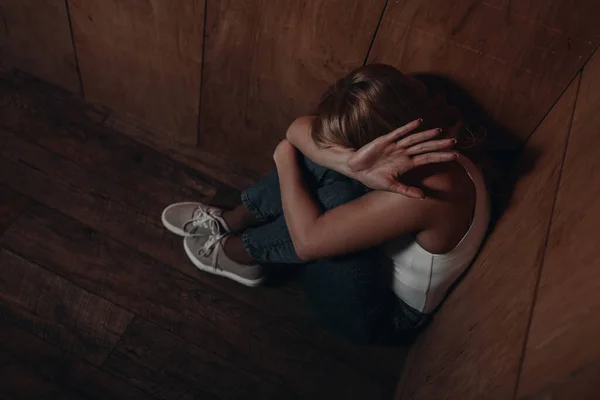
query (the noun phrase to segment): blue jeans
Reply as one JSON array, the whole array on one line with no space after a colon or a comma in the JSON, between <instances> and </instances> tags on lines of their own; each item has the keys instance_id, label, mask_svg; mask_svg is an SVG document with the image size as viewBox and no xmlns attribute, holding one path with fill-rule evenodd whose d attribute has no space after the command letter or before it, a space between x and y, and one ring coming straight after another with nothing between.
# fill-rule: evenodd
<instances>
[{"instance_id":1,"label":"blue jeans","mask_svg":"<svg viewBox=\"0 0 600 400\"><path fill-rule=\"evenodd\" d=\"M337 257L306 263L305 276L307 302L313 314L329 329L348 340L363 344L409 344L429 321L429 317L411 308L393 294L384 273L385 256L376 248ZM242 202L262 223L243 232L242 239L247 252L258 262L264 264L303 264L296 254L284 217L277 171L273 171L259 182L242 193ZM353 200L367 193L368 189L358 182L314 163L303 156L299 160L305 183L323 210L328 210Z\"/></svg>"}]
</instances>

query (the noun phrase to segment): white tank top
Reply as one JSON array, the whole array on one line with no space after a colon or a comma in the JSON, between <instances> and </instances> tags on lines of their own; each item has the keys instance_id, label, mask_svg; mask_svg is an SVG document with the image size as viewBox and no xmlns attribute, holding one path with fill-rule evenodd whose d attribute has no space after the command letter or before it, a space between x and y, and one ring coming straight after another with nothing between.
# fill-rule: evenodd
<instances>
[{"instance_id":1,"label":"white tank top","mask_svg":"<svg viewBox=\"0 0 600 400\"><path fill-rule=\"evenodd\" d=\"M490 217L490 204L488 192L480 170L474 163L462 155L458 160L474 183L476 191L476 200L472 223L467 232L454 249L444 254L434 254L427 251L418 244L415 238L409 235L405 235L386 244L386 253L391 258L393 266L393 289L396 295L407 304L420 312L427 313L434 311L444 298L450 286L471 264L482 243L488 228Z\"/></svg>"}]
</instances>

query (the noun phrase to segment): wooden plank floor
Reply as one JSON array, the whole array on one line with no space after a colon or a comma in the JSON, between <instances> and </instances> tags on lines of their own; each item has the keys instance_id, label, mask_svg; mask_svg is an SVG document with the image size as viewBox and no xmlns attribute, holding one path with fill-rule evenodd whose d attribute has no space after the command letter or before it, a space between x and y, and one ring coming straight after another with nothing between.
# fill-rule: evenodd
<instances>
[{"instance_id":1,"label":"wooden plank floor","mask_svg":"<svg viewBox=\"0 0 600 400\"><path fill-rule=\"evenodd\" d=\"M119 133L104 124L109 116L101 110L87 108L65 93L18 74L0 78L0 398L195 399L317 399L324 398L390 399L406 355L405 349L362 348L340 341L318 327L306 312L300 282L292 281L253 290L196 270L184 256L180 239L166 232L160 222L160 210L171 202L192 199L228 206L236 203L239 192Z\"/></svg>"}]
</instances>

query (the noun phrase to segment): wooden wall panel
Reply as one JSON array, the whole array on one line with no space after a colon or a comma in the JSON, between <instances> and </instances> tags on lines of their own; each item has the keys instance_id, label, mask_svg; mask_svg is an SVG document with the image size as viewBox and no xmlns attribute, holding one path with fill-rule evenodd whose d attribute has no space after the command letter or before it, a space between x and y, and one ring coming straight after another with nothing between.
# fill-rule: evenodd
<instances>
[{"instance_id":1,"label":"wooden wall panel","mask_svg":"<svg viewBox=\"0 0 600 400\"><path fill-rule=\"evenodd\" d=\"M236 1L232 0L208 0L206 41L199 143L204 150L209 149L255 171L263 172L272 167L271 156L276 145L294 118L308 113L316 104L325 88L351 69L362 65L384 6L385 0L362 1L356 0L267 1L261 0Z\"/></svg>"},{"instance_id":2,"label":"wooden wall panel","mask_svg":"<svg viewBox=\"0 0 600 400\"><path fill-rule=\"evenodd\" d=\"M600 232L600 186L598 182L600 134L600 116L597 111L600 100L600 55L596 54L584 70L556 204L529 335L519 388L519 396L526 396L535 394L550 384L571 379L590 364L595 363L600 359L600 262L597 251ZM596 374L596 397L600 380L597 366L584 375Z\"/></svg>"},{"instance_id":3,"label":"wooden wall panel","mask_svg":"<svg viewBox=\"0 0 600 400\"><path fill-rule=\"evenodd\" d=\"M3 64L21 69L43 79L56 84L76 93L80 93L80 88L70 31L67 11L64 0L0 0L0 59Z\"/></svg>"},{"instance_id":4,"label":"wooden wall panel","mask_svg":"<svg viewBox=\"0 0 600 400\"><path fill-rule=\"evenodd\" d=\"M517 171L523 174L517 182L510 205L498 222L472 267L463 280L451 294L434 319L433 323L413 347L406 365L396 399L432 400L441 399L494 399L503 400L512 398L517 382L517 377L538 275L549 223L578 83L574 82L532 136ZM538 154L535 164L531 169L531 155Z\"/></svg>"},{"instance_id":5,"label":"wooden wall panel","mask_svg":"<svg viewBox=\"0 0 600 400\"><path fill-rule=\"evenodd\" d=\"M86 100L103 104L118 113L131 116L181 142L194 145L197 141L197 126L200 90L204 12L204 0L181 0L165 1L159 0L137 1L102 0L69 0L75 42L79 60Z\"/></svg>"},{"instance_id":6,"label":"wooden wall panel","mask_svg":"<svg viewBox=\"0 0 600 400\"><path fill-rule=\"evenodd\" d=\"M598 384L600 381L600 362L596 362L586 367L560 379L547 386L547 387L533 396L517 397L520 400L594 400L598 399Z\"/></svg>"},{"instance_id":7,"label":"wooden wall panel","mask_svg":"<svg viewBox=\"0 0 600 400\"><path fill-rule=\"evenodd\" d=\"M389 63L406 72L429 72L447 75L471 92L496 119L521 138L526 138L540 121L600 42L600 2L589 0L580 1L575 4L569 0L532 0L520 1L498 0L488 1L407 0L390 2L375 41L369 61Z\"/></svg>"}]
</instances>

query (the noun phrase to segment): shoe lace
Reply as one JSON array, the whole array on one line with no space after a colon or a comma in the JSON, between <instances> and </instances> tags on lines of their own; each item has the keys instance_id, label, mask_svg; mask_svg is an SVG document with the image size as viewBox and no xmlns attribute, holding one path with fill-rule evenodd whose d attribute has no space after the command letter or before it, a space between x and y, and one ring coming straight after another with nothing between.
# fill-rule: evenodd
<instances>
[{"instance_id":1,"label":"shoe lace","mask_svg":"<svg viewBox=\"0 0 600 400\"><path fill-rule=\"evenodd\" d=\"M227 234L217 233L210 236L203 246L203 247L198 250L198 255L202 257L210 257L212 253L212 266L216 269L222 269L218 263L218 255L219 253L218 248L221 244L222 239L227 236Z\"/></svg>"},{"instance_id":2,"label":"shoe lace","mask_svg":"<svg viewBox=\"0 0 600 400\"><path fill-rule=\"evenodd\" d=\"M197 207L192 214L192 218L184 224L183 229L186 232L191 234L192 236L197 235L198 228L203 227L210 229L212 235L220 234L221 228L219 223L216 218L216 213L218 210L214 209L201 207Z\"/></svg>"}]
</instances>

